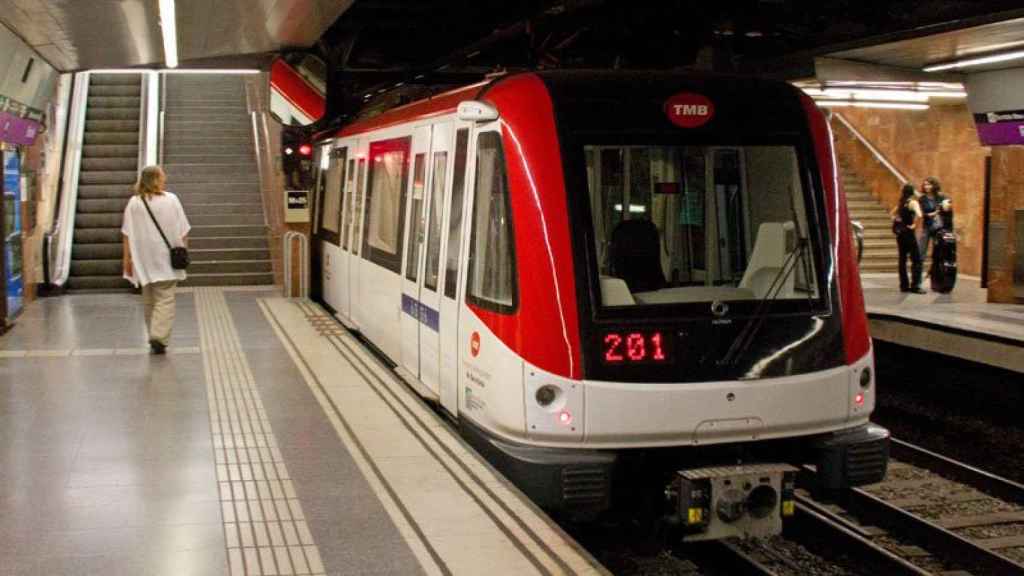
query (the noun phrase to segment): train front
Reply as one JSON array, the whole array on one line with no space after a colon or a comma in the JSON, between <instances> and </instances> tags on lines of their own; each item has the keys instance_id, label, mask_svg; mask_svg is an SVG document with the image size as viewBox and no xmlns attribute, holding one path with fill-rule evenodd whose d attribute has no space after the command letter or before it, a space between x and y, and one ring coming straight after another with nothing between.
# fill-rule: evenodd
<instances>
[{"instance_id":1,"label":"train front","mask_svg":"<svg viewBox=\"0 0 1024 576\"><path fill-rule=\"evenodd\" d=\"M523 358L522 433L496 425L497 434L483 432L488 420L478 417L477 443L495 456L503 470L545 507L599 511L627 494L650 493L669 498L665 513L683 523L688 539L772 534L791 511L796 466L812 463L829 489L872 482L883 478L888 458L888 432L868 422L875 400L873 362L845 202L838 187L828 126L816 106L787 84L753 80L673 75L553 73L515 77L498 83L483 96L500 112L509 182L518 284L518 317L495 320L487 310L474 310Z\"/></svg>"}]
</instances>

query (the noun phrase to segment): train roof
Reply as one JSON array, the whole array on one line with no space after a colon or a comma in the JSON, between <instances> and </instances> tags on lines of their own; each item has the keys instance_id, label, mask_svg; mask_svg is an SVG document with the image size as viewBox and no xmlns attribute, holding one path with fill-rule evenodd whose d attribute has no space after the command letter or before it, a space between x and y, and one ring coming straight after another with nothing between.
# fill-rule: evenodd
<instances>
[{"instance_id":1,"label":"train roof","mask_svg":"<svg viewBox=\"0 0 1024 576\"><path fill-rule=\"evenodd\" d=\"M786 82L760 78L685 71L557 70L510 74L456 89L390 109L380 114L351 123L324 137L347 137L404 123L456 112L459 103L484 97L488 90L508 79L525 74L538 76L548 88L554 102L599 99L610 101L654 95L663 95L666 91L685 88L708 89L727 99L748 98L754 92L762 102L785 100L795 104L799 90Z\"/></svg>"}]
</instances>

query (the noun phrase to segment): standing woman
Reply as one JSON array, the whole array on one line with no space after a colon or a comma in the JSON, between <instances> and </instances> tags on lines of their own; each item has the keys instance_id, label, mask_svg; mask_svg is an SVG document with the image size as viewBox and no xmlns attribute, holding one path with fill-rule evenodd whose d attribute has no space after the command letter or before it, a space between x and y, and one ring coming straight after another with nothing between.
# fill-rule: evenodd
<instances>
[{"instance_id":1,"label":"standing woman","mask_svg":"<svg viewBox=\"0 0 1024 576\"><path fill-rule=\"evenodd\" d=\"M910 184L904 184L899 205L893 209L891 213L894 219L893 230L897 235L899 254L899 279L901 292L925 293L920 286L922 278L922 258L915 233L921 228L922 220L922 214L921 209L917 201L914 187ZM911 261L912 279L908 281L906 265L906 261L909 256Z\"/></svg>"},{"instance_id":2,"label":"standing woman","mask_svg":"<svg viewBox=\"0 0 1024 576\"><path fill-rule=\"evenodd\" d=\"M135 285L142 285L145 319L152 354L163 354L169 341L175 310L175 288L178 282L186 279L185 270L172 268L169 244L174 247L186 247L190 226L177 196L165 190L166 177L161 167L155 165L144 168L135 187L136 194L130 199L124 213L122 230L123 240L123 263L124 277Z\"/></svg>"}]
</instances>

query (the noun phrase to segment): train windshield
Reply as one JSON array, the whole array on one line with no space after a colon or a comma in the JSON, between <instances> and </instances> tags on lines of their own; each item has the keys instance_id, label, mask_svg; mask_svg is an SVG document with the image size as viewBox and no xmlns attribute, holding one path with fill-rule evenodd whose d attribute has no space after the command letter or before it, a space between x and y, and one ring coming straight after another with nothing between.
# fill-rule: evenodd
<instances>
[{"instance_id":1,"label":"train windshield","mask_svg":"<svg viewBox=\"0 0 1024 576\"><path fill-rule=\"evenodd\" d=\"M818 300L819 292L813 247L808 230L808 203L801 177L796 147L789 145L719 146L634 145L588 145L584 147L588 193L599 277L600 303L606 308L672 305L737 301Z\"/></svg>"}]
</instances>

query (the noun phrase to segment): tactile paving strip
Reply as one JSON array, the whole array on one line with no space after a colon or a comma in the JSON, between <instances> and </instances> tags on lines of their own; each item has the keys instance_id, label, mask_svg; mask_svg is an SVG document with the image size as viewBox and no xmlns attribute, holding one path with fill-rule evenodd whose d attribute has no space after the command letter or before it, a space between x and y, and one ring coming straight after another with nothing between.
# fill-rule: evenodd
<instances>
[{"instance_id":1,"label":"tactile paving strip","mask_svg":"<svg viewBox=\"0 0 1024 576\"><path fill-rule=\"evenodd\" d=\"M222 290L217 288L196 288L195 293L200 329L201 347L208 391L209 409L226 542L231 575L323 575L325 571L318 548L315 543L265 411Z\"/></svg>"}]
</instances>

